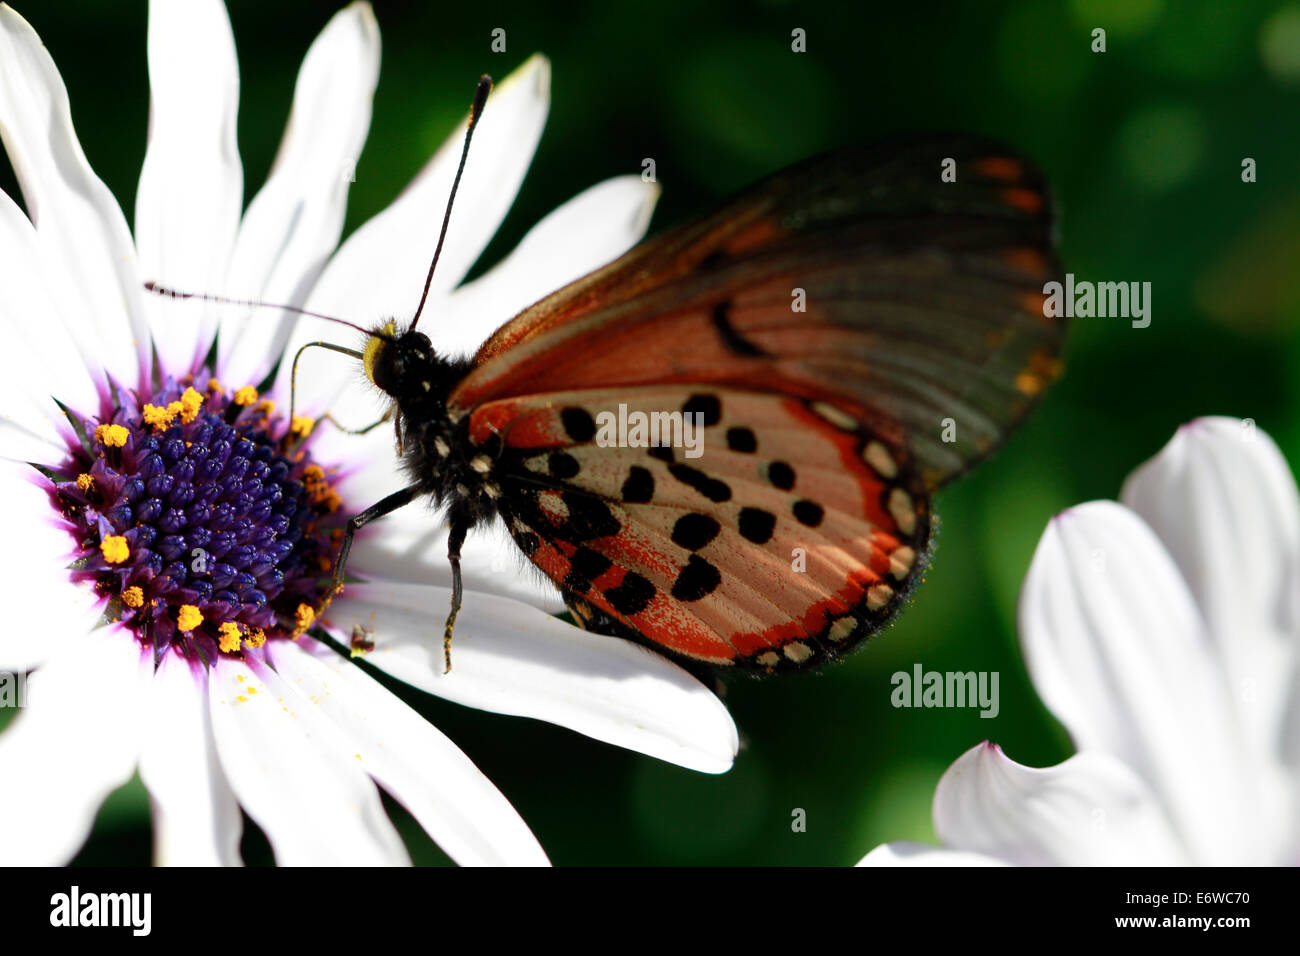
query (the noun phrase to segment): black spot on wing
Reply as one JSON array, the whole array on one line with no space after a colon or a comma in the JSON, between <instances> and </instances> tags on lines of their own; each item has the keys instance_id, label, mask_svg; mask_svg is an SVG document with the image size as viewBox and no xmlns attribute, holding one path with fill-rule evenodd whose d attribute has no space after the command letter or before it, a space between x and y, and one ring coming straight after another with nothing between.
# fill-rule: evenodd
<instances>
[{"instance_id":1,"label":"black spot on wing","mask_svg":"<svg viewBox=\"0 0 1300 956\"><path fill-rule=\"evenodd\" d=\"M576 458L564 452L553 452L548 458L548 467L550 472L555 478L568 479L577 475L580 470L580 466Z\"/></svg>"},{"instance_id":2,"label":"black spot on wing","mask_svg":"<svg viewBox=\"0 0 1300 956\"><path fill-rule=\"evenodd\" d=\"M590 441L594 437L596 430L595 422L591 415L584 409L577 407L567 407L561 411L561 421L567 433L572 440L579 443Z\"/></svg>"},{"instance_id":3,"label":"black spot on wing","mask_svg":"<svg viewBox=\"0 0 1300 956\"><path fill-rule=\"evenodd\" d=\"M573 570L591 581L597 578L607 571L612 565L611 560L599 552L587 547L581 547L576 550L571 562Z\"/></svg>"},{"instance_id":4,"label":"black spot on wing","mask_svg":"<svg viewBox=\"0 0 1300 956\"><path fill-rule=\"evenodd\" d=\"M771 539L776 521L775 515L763 509L751 507L745 507L740 511L738 525L741 535L751 542L762 545Z\"/></svg>"},{"instance_id":5,"label":"black spot on wing","mask_svg":"<svg viewBox=\"0 0 1300 956\"><path fill-rule=\"evenodd\" d=\"M710 543L720 531L720 524L711 516L699 513L689 513L676 520L671 536L672 541L687 550L696 551Z\"/></svg>"},{"instance_id":6,"label":"black spot on wing","mask_svg":"<svg viewBox=\"0 0 1300 956\"><path fill-rule=\"evenodd\" d=\"M783 490L789 490L793 487L795 480L795 472L789 464L783 461L773 461L767 467L767 478L773 486Z\"/></svg>"},{"instance_id":7,"label":"black spot on wing","mask_svg":"<svg viewBox=\"0 0 1300 956\"><path fill-rule=\"evenodd\" d=\"M623 501L629 503L647 503L651 501L654 493L654 481L652 473L646 468L639 466L632 466L627 477L622 486L621 493Z\"/></svg>"},{"instance_id":8,"label":"black spot on wing","mask_svg":"<svg viewBox=\"0 0 1300 956\"><path fill-rule=\"evenodd\" d=\"M736 452L749 453L756 451L757 445L755 435L750 428L734 427L727 430L726 438L729 449Z\"/></svg>"},{"instance_id":9,"label":"black spot on wing","mask_svg":"<svg viewBox=\"0 0 1300 956\"><path fill-rule=\"evenodd\" d=\"M655 588L649 580L635 572L627 572L619 585L604 591L605 598L616 611L626 617L639 613L649 606L655 595Z\"/></svg>"},{"instance_id":10,"label":"black spot on wing","mask_svg":"<svg viewBox=\"0 0 1300 956\"><path fill-rule=\"evenodd\" d=\"M604 501L595 497L566 490L560 496L568 511L568 516L558 529L562 537L566 540L577 542L614 535L621 531L622 525Z\"/></svg>"},{"instance_id":11,"label":"black spot on wing","mask_svg":"<svg viewBox=\"0 0 1300 956\"><path fill-rule=\"evenodd\" d=\"M707 561L693 554L674 582L671 592L673 597L680 601L688 602L702 599L713 592L721 582L721 577L717 568Z\"/></svg>"},{"instance_id":12,"label":"black spot on wing","mask_svg":"<svg viewBox=\"0 0 1300 956\"><path fill-rule=\"evenodd\" d=\"M798 521L808 527L816 527L823 521L824 511L822 507L814 502L805 499L796 501L792 507L792 512Z\"/></svg>"},{"instance_id":13,"label":"black spot on wing","mask_svg":"<svg viewBox=\"0 0 1300 956\"><path fill-rule=\"evenodd\" d=\"M761 357L767 354L760 348L739 334L731 324L730 317L731 301L723 300L715 305L711 314L712 322L724 345L734 354L747 357Z\"/></svg>"},{"instance_id":14,"label":"black spot on wing","mask_svg":"<svg viewBox=\"0 0 1300 956\"><path fill-rule=\"evenodd\" d=\"M684 415L693 415L698 414L702 416L703 423L706 427L715 425L721 420L721 405L719 400L716 396L709 394L694 395L684 404L682 411Z\"/></svg>"},{"instance_id":15,"label":"black spot on wing","mask_svg":"<svg viewBox=\"0 0 1300 956\"><path fill-rule=\"evenodd\" d=\"M730 487L723 481L712 478L705 473L694 468L683 464L675 464L670 466L669 471L676 479L691 487L710 500L717 502L723 502L730 499L732 493Z\"/></svg>"},{"instance_id":16,"label":"black spot on wing","mask_svg":"<svg viewBox=\"0 0 1300 956\"><path fill-rule=\"evenodd\" d=\"M591 588L591 583L589 579L571 570L565 577L563 581L563 587L568 590L577 594L586 594Z\"/></svg>"}]
</instances>

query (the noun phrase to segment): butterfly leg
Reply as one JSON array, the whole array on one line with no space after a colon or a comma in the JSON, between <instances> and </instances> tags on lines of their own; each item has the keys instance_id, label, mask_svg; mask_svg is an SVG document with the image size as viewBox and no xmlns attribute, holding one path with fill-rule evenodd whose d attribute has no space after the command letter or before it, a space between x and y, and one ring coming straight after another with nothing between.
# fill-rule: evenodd
<instances>
[{"instance_id":1,"label":"butterfly leg","mask_svg":"<svg viewBox=\"0 0 1300 956\"><path fill-rule=\"evenodd\" d=\"M412 485L387 496L379 502L348 520L339 554L335 561L333 576L329 587L311 619L300 623L292 636L297 637L325 612L334 597L343 589L345 569L355 534L364 526L410 503L422 493L420 485Z\"/></svg>"},{"instance_id":2,"label":"butterfly leg","mask_svg":"<svg viewBox=\"0 0 1300 956\"><path fill-rule=\"evenodd\" d=\"M451 610L446 620L444 632L444 653L445 673L451 672L451 643L455 621L461 607L463 590L460 560L461 556L460 549L463 544L470 526L469 522L462 519L453 518L448 542L448 557L451 565L453 578L453 590Z\"/></svg>"},{"instance_id":3,"label":"butterfly leg","mask_svg":"<svg viewBox=\"0 0 1300 956\"><path fill-rule=\"evenodd\" d=\"M380 425L390 420L396 408L395 404L380 418L368 425L358 428L349 428L345 426L333 417L332 413L326 413L324 419L330 422L342 433L352 435L365 435Z\"/></svg>"}]
</instances>

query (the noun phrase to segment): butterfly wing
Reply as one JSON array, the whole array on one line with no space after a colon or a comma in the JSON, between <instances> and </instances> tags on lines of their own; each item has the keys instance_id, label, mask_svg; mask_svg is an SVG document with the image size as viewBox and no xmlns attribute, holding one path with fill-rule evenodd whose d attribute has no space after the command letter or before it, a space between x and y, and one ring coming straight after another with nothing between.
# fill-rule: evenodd
<instances>
[{"instance_id":1,"label":"butterfly wing","mask_svg":"<svg viewBox=\"0 0 1300 956\"><path fill-rule=\"evenodd\" d=\"M999 444L1057 372L1063 325L1043 315L1043 284L1056 275L1050 206L1041 178L1027 162L986 141L946 138L840 152L785 170L702 219L677 228L531 307L488 339L448 403L453 418L468 418L468 439L493 457L501 511L520 549L564 590L582 619L614 621L668 650L705 662L765 669L805 667L835 657L878 629L895 612L922 570L930 525L929 494ZM619 414L704 414L703 455L691 461L682 447L639 447L629 435L601 436L601 423ZM947 159L956 161L957 182L941 181Z\"/></svg>"},{"instance_id":2,"label":"butterfly wing","mask_svg":"<svg viewBox=\"0 0 1300 956\"><path fill-rule=\"evenodd\" d=\"M571 596L676 653L710 663L772 669L808 666L838 656L884 624L897 608L919 572L929 533L928 497L905 447L827 406L773 393L671 385L615 390L586 390L498 400L475 411L470 424L470 440L496 451L493 475L500 485L499 509L521 550ZM621 422L630 447L610 447Z\"/></svg>"},{"instance_id":3,"label":"butterfly wing","mask_svg":"<svg viewBox=\"0 0 1300 956\"><path fill-rule=\"evenodd\" d=\"M1033 166L998 144L967 137L940 137L840 151L794 166L746 191L714 213L643 244L618 260L545 298L502 327L479 349L475 370L452 395L453 413L499 397L585 387L626 387L660 382L710 382L824 398L857 415L863 410L905 432L928 485L934 490L992 451L1025 415L1058 371L1065 322L1044 315L1044 283L1057 277L1051 205L1044 180ZM945 159L954 161L955 183L941 180Z\"/></svg>"}]
</instances>

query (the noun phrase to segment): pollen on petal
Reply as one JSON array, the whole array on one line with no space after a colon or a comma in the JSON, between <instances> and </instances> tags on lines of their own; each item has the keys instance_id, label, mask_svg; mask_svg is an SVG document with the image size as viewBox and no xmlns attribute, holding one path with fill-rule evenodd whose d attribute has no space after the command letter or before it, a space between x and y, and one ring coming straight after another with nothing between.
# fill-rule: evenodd
<instances>
[{"instance_id":1,"label":"pollen on petal","mask_svg":"<svg viewBox=\"0 0 1300 956\"><path fill-rule=\"evenodd\" d=\"M195 420L204 401L204 397L192 387L187 387L180 400L180 418L182 423L189 424Z\"/></svg>"},{"instance_id":2,"label":"pollen on petal","mask_svg":"<svg viewBox=\"0 0 1300 956\"><path fill-rule=\"evenodd\" d=\"M181 606L178 611L177 626L182 633L188 633L201 625L204 619L201 610L194 605L187 604Z\"/></svg>"},{"instance_id":3,"label":"pollen on petal","mask_svg":"<svg viewBox=\"0 0 1300 956\"><path fill-rule=\"evenodd\" d=\"M103 539L100 546L102 555L105 561L110 564L119 564L125 562L130 556L130 548L126 538L122 536L110 536Z\"/></svg>"},{"instance_id":4,"label":"pollen on petal","mask_svg":"<svg viewBox=\"0 0 1300 956\"><path fill-rule=\"evenodd\" d=\"M227 653L234 653L240 651L242 636L242 628L237 622L224 622L218 629L219 637L218 646L221 651Z\"/></svg>"},{"instance_id":5,"label":"pollen on petal","mask_svg":"<svg viewBox=\"0 0 1300 956\"><path fill-rule=\"evenodd\" d=\"M145 423L157 429L162 429L171 424L177 412L169 407L162 407L151 404L146 404L142 411Z\"/></svg>"},{"instance_id":6,"label":"pollen on petal","mask_svg":"<svg viewBox=\"0 0 1300 956\"><path fill-rule=\"evenodd\" d=\"M265 631L259 627L247 635L246 639L249 646L255 648L260 648L265 645L267 639Z\"/></svg>"},{"instance_id":7,"label":"pollen on petal","mask_svg":"<svg viewBox=\"0 0 1300 956\"><path fill-rule=\"evenodd\" d=\"M301 633L311 627L315 620L316 616L314 609L305 603L299 603L296 613L296 630Z\"/></svg>"},{"instance_id":8,"label":"pollen on petal","mask_svg":"<svg viewBox=\"0 0 1300 956\"><path fill-rule=\"evenodd\" d=\"M106 424L96 427L94 434L95 439L107 447L123 447L126 443L129 436L129 431L125 426L114 424Z\"/></svg>"},{"instance_id":9,"label":"pollen on petal","mask_svg":"<svg viewBox=\"0 0 1300 956\"><path fill-rule=\"evenodd\" d=\"M235 392L233 400L235 405L246 406L251 405L257 402L258 398L258 392L255 387L248 385L240 388Z\"/></svg>"},{"instance_id":10,"label":"pollen on petal","mask_svg":"<svg viewBox=\"0 0 1300 956\"><path fill-rule=\"evenodd\" d=\"M88 473L83 473L77 476L76 482L78 489L84 493L90 491L94 486L94 479L92 475Z\"/></svg>"},{"instance_id":11,"label":"pollen on petal","mask_svg":"<svg viewBox=\"0 0 1300 956\"><path fill-rule=\"evenodd\" d=\"M142 588L138 586L131 586L122 591L122 601L127 607L134 608L138 608L142 606L144 602L144 594Z\"/></svg>"}]
</instances>

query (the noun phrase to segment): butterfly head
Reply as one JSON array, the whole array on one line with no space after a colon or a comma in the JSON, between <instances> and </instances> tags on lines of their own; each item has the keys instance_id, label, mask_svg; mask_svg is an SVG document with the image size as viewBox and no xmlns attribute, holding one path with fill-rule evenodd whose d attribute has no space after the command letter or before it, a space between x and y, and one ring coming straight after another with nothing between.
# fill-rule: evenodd
<instances>
[{"instance_id":1,"label":"butterfly head","mask_svg":"<svg viewBox=\"0 0 1300 956\"><path fill-rule=\"evenodd\" d=\"M387 324L370 332L362 357L364 371L368 379L379 388L393 397L400 398L413 382L429 381L428 373L440 364L428 337L417 331L398 332L395 321L390 320Z\"/></svg>"}]
</instances>

